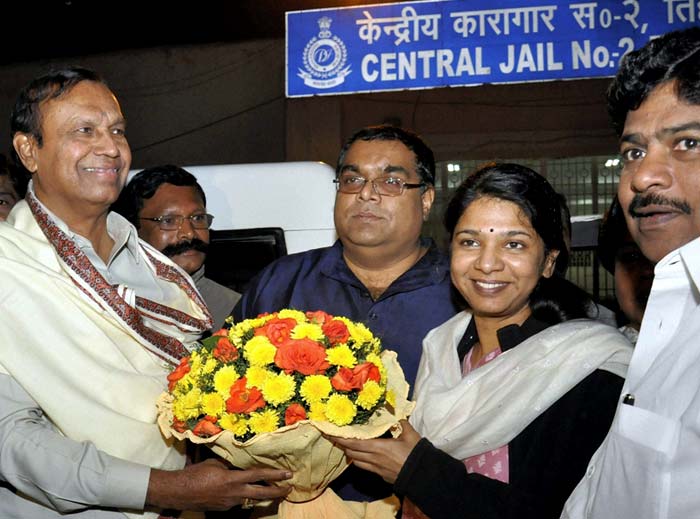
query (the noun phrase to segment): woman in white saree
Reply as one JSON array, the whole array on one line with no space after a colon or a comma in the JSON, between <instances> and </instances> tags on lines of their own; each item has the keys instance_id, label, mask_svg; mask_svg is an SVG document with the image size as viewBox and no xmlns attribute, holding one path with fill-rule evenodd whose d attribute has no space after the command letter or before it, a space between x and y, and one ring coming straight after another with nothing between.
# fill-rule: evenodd
<instances>
[{"instance_id":1,"label":"woman in white saree","mask_svg":"<svg viewBox=\"0 0 700 519\"><path fill-rule=\"evenodd\" d=\"M414 395L418 406L398 439L336 440L358 467L377 473L394 485L394 491L404 500L403 517L460 518L558 518L565 501L586 470L587 463L605 435L612 421L631 351L628 341L614 328L585 318L587 301L568 296L571 287L554 273L564 271L568 260L563 238L561 215L555 191L542 176L518 164L489 164L468 177L456 191L444 219L451 236L451 274L453 283L465 299L469 308L426 335Z\"/></svg>"}]
</instances>

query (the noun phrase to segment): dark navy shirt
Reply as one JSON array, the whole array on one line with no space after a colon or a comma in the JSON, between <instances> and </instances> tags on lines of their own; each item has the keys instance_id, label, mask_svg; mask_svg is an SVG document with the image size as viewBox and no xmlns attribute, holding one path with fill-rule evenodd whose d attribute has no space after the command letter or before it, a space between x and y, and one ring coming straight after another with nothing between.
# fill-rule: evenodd
<instances>
[{"instance_id":1,"label":"dark navy shirt","mask_svg":"<svg viewBox=\"0 0 700 519\"><path fill-rule=\"evenodd\" d=\"M373 300L368 290L351 271L344 260L342 243L338 241L331 247L312 250L283 257L268 266L252 280L233 312L236 321L254 317L263 312L273 312L285 308L292 308L304 311L322 310L332 315L344 316L354 321L363 322L382 342L383 348L396 351L407 380L413 387L422 350L422 341L427 332L448 320L462 309L460 296L451 286L448 259L430 239L422 244L429 247L425 255L412 267L392 283L378 299ZM344 499L365 500L381 498L391 494L391 487L376 475L351 467L331 485Z\"/></svg>"},{"instance_id":2,"label":"dark navy shirt","mask_svg":"<svg viewBox=\"0 0 700 519\"><path fill-rule=\"evenodd\" d=\"M427 252L414 266L393 282L377 300L373 300L368 290L348 267L342 256L343 246L338 240L332 247L317 249L283 257L268 266L252 280L233 312L236 321L254 317L263 312L275 312L287 307L305 311L322 310L332 315L344 316L352 320L363 322L382 342L383 348L396 351L407 380L413 386L422 350L422 341L427 332L445 322L462 309L451 287L448 258L440 252L432 241L426 241Z\"/></svg>"}]
</instances>

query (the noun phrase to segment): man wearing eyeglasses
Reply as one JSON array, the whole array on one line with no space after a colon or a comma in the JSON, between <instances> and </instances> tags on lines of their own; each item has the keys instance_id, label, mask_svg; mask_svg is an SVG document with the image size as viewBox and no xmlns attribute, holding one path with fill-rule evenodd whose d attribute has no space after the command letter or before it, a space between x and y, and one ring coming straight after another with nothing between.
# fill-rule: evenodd
<instances>
[{"instance_id":1,"label":"man wearing eyeglasses","mask_svg":"<svg viewBox=\"0 0 700 519\"><path fill-rule=\"evenodd\" d=\"M431 240L420 238L422 224L427 218L434 199L435 162L432 151L417 135L393 126L366 127L354 134L341 149L336 169L337 190L334 213L335 225L339 239L333 246L284 257L265 268L251 283L233 313L237 320L288 307L304 310L321 310L365 323L382 341L384 347L398 352L398 358L409 383L413 385L422 349L422 340L428 331L454 316L461 309L451 290L448 261ZM364 500L388 496L391 488L379 478L362 471L348 470L333 485L340 493L346 499Z\"/></svg>"},{"instance_id":2,"label":"man wearing eyeglasses","mask_svg":"<svg viewBox=\"0 0 700 519\"><path fill-rule=\"evenodd\" d=\"M112 209L124 216L137 228L139 237L167 256L193 278L196 286L213 316L215 330L221 328L230 311L240 298L240 294L204 276L204 264L209 243L209 229L214 217L206 212L206 195L194 176L183 168L173 165L164 165L145 169L135 175L123 190Z\"/></svg>"}]
</instances>

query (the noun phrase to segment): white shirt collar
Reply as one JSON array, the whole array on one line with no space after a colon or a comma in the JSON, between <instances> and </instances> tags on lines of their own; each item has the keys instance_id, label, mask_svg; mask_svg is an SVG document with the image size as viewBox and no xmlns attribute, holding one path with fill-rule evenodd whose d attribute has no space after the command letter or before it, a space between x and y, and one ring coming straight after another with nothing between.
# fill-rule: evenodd
<instances>
[{"instance_id":1,"label":"white shirt collar","mask_svg":"<svg viewBox=\"0 0 700 519\"><path fill-rule=\"evenodd\" d=\"M107 232L114 241L114 245L110 255L110 262L115 255L125 247L133 257L137 264L141 259L139 252L139 240L136 228L127 220L116 212L109 212L107 219ZM86 238L78 234L74 231L61 219L39 200L34 190L33 180L29 182L28 189L35 197L40 206L47 214L57 227L73 240L81 249L92 248L92 243Z\"/></svg>"}]
</instances>

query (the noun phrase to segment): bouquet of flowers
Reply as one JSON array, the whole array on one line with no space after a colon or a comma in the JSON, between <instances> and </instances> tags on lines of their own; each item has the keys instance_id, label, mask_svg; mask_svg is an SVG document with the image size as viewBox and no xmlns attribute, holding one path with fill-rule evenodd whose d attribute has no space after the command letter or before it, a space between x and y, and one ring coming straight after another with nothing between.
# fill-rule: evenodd
<instances>
[{"instance_id":1,"label":"bouquet of flowers","mask_svg":"<svg viewBox=\"0 0 700 519\"><path fill-rule=\"evenodd\" d=\"M294 473L291 483L293 490L287 498L288 503L308 502L323 494L326 500L340 501L326 486L349 465L342 451L322 434L356 438L374 438L389 430L396 435L400 434L399 420L407 417L414 405L407 399L408 387L394 352L382 350L380 342L363 324L320 311L308 312L286 309L278 312L234 323L206 339L168 376L169 390L159 400L159 423L165 435L207 444L218 454L240 468L263 466L288 469ZM313 516L313 510L307 506L301 515L298 510L292 515ZM323 505L326 515L329 506L326 501Z\"/></svg>"}]
</instances>

